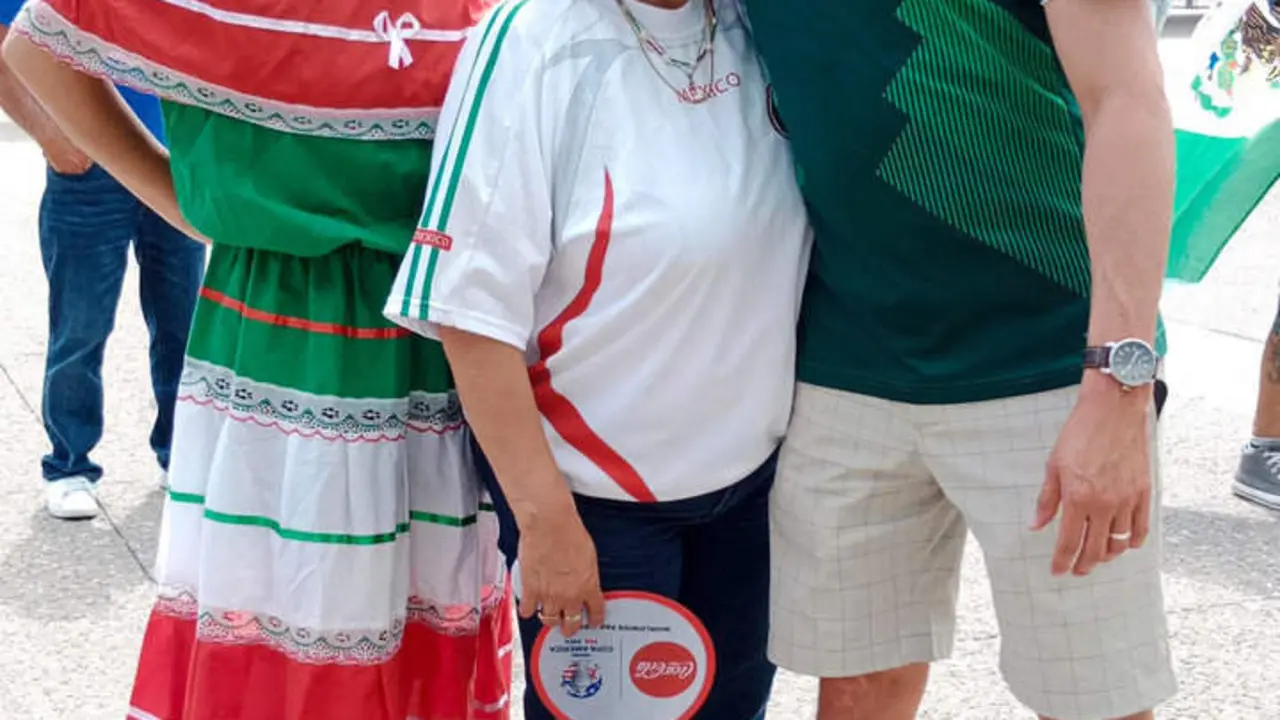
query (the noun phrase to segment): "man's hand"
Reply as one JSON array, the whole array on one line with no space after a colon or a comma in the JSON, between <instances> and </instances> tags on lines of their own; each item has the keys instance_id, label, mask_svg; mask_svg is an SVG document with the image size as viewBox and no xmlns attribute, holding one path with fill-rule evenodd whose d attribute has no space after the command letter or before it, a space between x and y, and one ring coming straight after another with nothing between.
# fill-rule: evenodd
<instances>
[{"instance_id":1,"label":"man's hand","mask_svg":"<svg viewBox=\"0 0 1280 720\"><path fill-rule=\"evenodd\" d=\"M1061 511L1058 538L1052 562L1053 575L1062 575L1070 571L1079 577L1089 574L1098 564L1112 560L1128 549L1141 547L1149 533L1152 502L1152 468L1150 428L1151 390L1137 389L1127 392L1111 379L1091 370L1086 376L1077 404L1062 430L1047 465L1045 483L1038 501L1034 530L1044 530Z\"/></svg>"},{"instance_id":2,"label":"man's hand","mask_svg":"<svg viewBox=\"0 0 1280 720\"><path fill-rule=\"evenodd\" d=\"M64 138L59 141L46 143L42 148L47 163L55 172L65 175L81 175L89 171L93 165L92 159Z\"/></svg>"}]
</instances>

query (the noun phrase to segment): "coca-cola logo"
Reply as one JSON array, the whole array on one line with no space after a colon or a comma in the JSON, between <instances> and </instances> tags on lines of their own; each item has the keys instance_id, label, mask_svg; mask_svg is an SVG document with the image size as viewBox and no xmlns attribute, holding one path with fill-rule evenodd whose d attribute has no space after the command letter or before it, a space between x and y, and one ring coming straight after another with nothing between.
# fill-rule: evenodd
<instances>
[{"instance_id":1,"label":"coca-cola logo","mask_svg":"<svg viewBox=\"0 0 1280 720\"><path fill-rule=\"evenodd\" d=\"M630 665L630 673L632 682L639 691L654 698L670 698L678 696L688 690L696 680L698 673L697 661L691 652L684 646L670 642L655 642L642 647L633 655Z\"/></svg>"}]
</instances>

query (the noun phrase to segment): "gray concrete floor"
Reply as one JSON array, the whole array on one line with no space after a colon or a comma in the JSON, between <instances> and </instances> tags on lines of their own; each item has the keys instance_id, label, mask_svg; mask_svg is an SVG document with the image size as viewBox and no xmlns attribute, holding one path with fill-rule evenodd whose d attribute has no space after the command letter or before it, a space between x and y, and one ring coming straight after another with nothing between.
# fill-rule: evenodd
<instances>
[{"instance_id":1,"label":"gray concrete floor","mask_svg":"<svg viewBox=\"0 0 1280 720\"><path fill-rule=\"evenodd\" d=\"M101 489L107 516L88 523L68 524L48 519L41 510L38 458L46 450L39 414L45 329L45 290L34 226L44 170L38 150L0 115L0 308L6 316L0 326L0 595L0 720L109 720L123 717L152 590L147 576L155 548L162 500L146 441L152 409L147 378L146 341L136 298L136 275L129 276L106 366L107 432L96 457L109 470ZM1262 340L1274 314L1280 265L1280 193L1278 189L1250 222L1204 284L1168 289L1164 305L1173 348L1167 370L1173 390L1165 428L1167 597L1182 693L1162 710L1161 718L1244 720L1280 719L1280 698L1275 691L1275 659L1280 640L1280 518L1235 501L1227 492L1238 446L1249 433ZM981 555L971 546L966 559L956 654L937 668L921 717L938 720L1026 718L1005 689L997 673L998 639ZM784 673L777 683L771 718L801 720L812 717L814 682Z\"/></svg>"}]
</instances>

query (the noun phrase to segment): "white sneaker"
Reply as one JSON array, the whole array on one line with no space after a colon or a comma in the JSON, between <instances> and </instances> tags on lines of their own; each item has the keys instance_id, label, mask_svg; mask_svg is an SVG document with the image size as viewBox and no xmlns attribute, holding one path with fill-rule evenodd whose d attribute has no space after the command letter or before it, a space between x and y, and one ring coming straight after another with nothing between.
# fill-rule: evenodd
<instances>
[{"instance_id":1,"label":"white sneaker","mask_svg":"<svg viewBox=\"0 0 1280 720\"><path fill-rule=\"evenodd\" d=\"M45 482L45 507L51 516L61 519L88 519L96 517L99 513L100 509L95 496L93 485L88 479L81 475Z\"/></svg>"}]
</instances>

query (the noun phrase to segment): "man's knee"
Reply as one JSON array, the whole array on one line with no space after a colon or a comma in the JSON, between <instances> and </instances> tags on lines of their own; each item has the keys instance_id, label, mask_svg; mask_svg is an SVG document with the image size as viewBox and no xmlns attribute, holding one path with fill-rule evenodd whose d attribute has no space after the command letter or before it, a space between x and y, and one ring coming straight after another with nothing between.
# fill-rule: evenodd
<instances>
[{"instance_id":1,"label":"man's knee","mask_svg":"<svg viewBox=\"0 0 1280 720\"><path fill-rule=\"evenodd\" d=\"M825 720L913 720L921 702L927 681L929 666L922 663L850 678L825 678L821 680L818 719Z\"/></svg>"}]
</instances>

